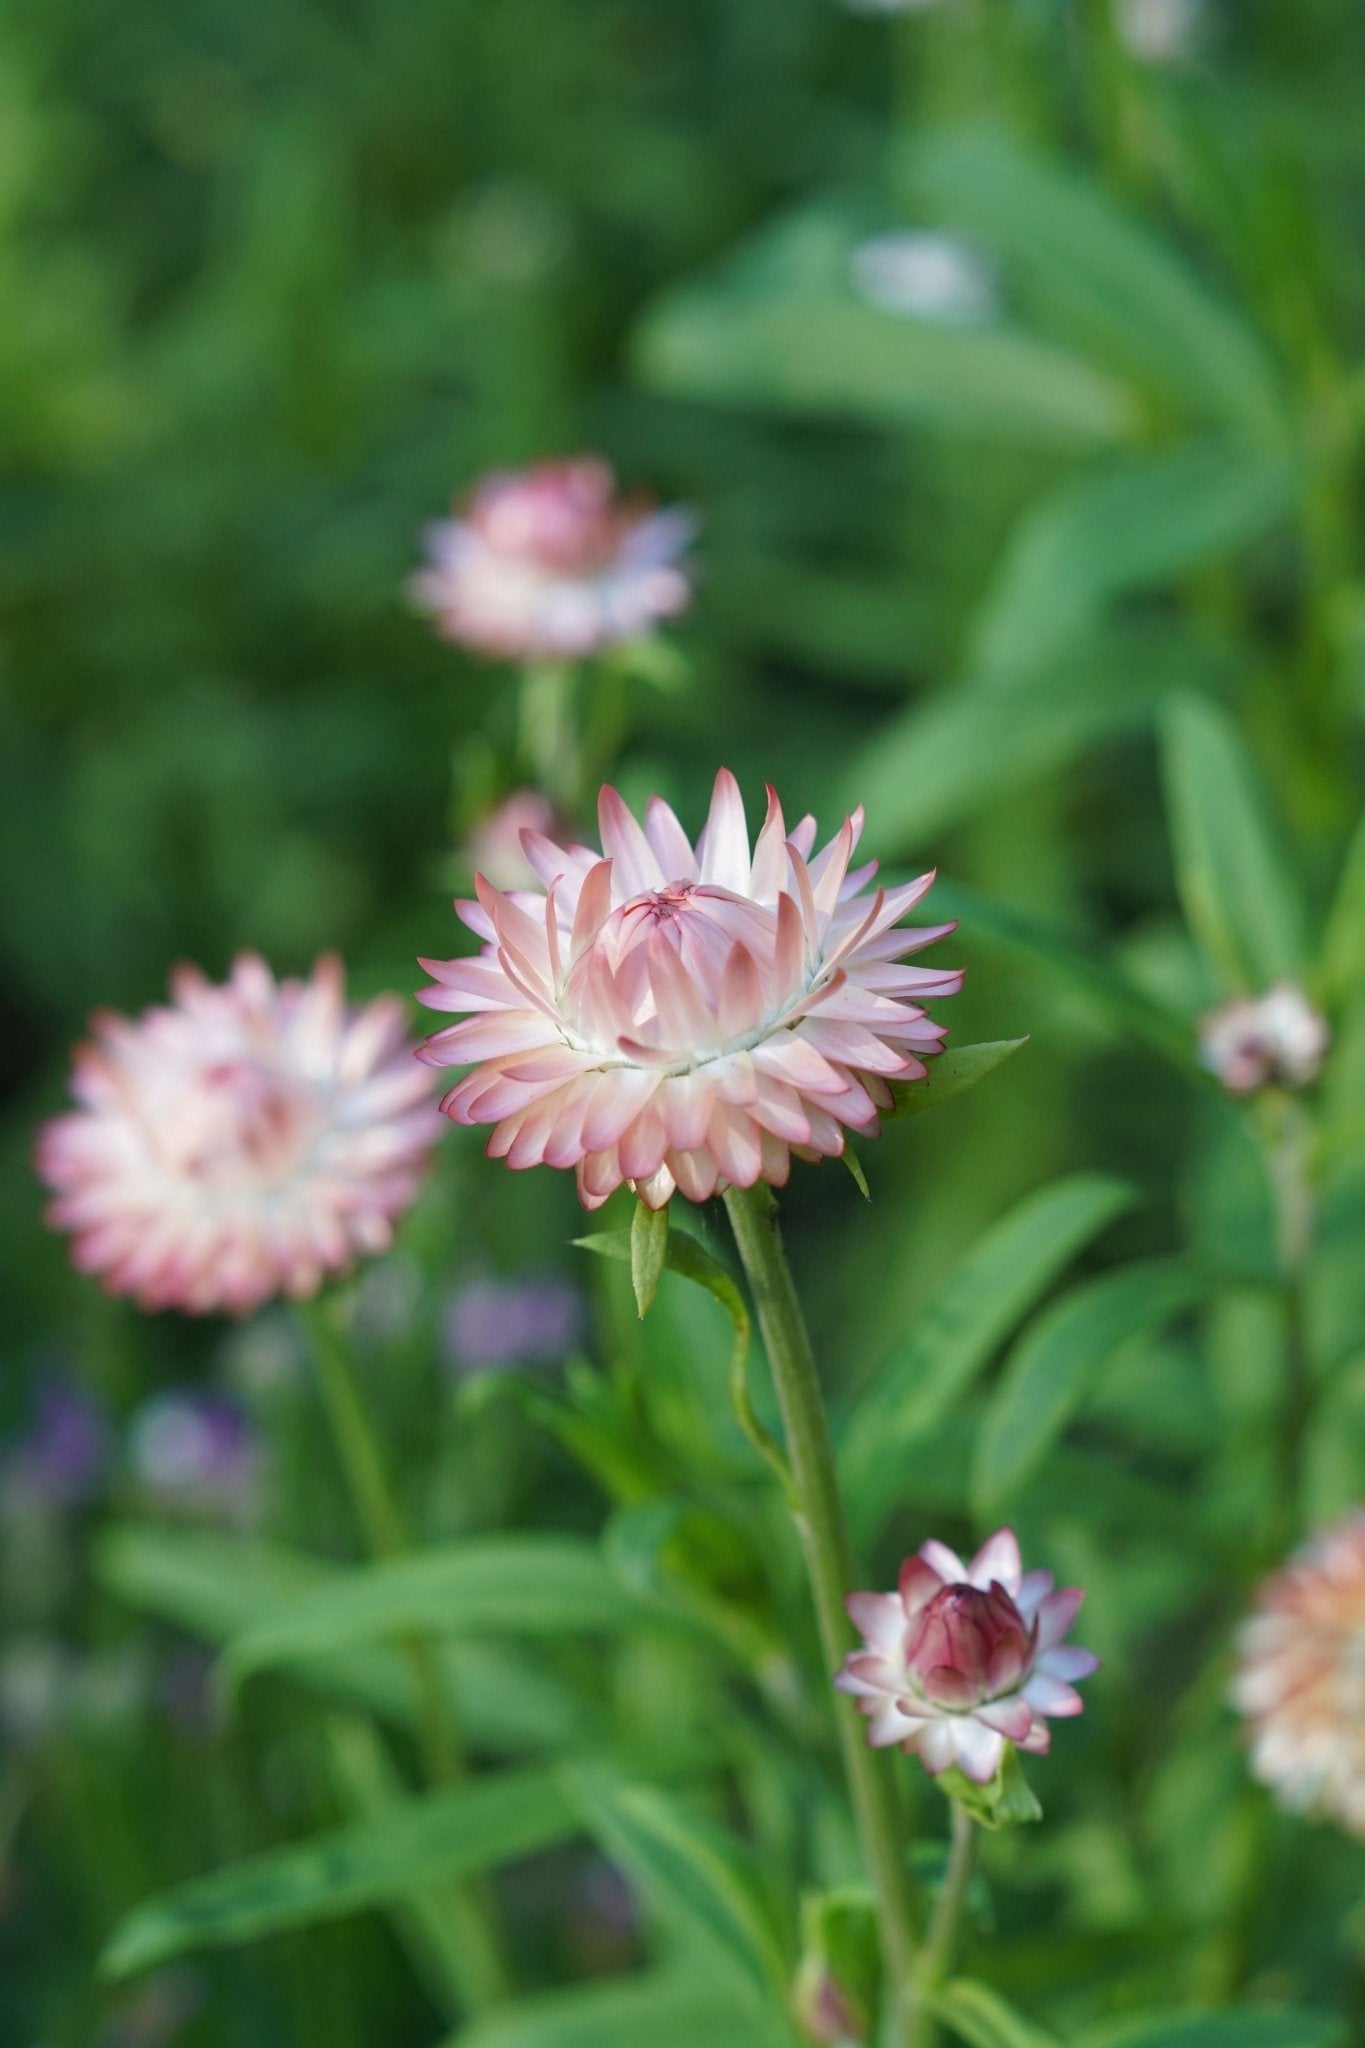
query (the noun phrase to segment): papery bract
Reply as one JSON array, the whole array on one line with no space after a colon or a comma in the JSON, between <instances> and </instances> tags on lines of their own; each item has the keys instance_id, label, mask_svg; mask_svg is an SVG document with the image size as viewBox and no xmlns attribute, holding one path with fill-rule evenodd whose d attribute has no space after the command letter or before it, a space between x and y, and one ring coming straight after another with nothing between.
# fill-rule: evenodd
<instances>
[{"instance_id":1,"label":"papery bract","mask_svg":"<svg viewBox=\"0 0 1365 2048\"><path fill-rule=\"evenodd\" d=\"M961 973L898 964L954 927L903 929L897 923L930 889L932 873L893 890L870 889L876 863L849 870L863 821L860 811L814 856L815 820L806 817L789 835L775 791L752 852L738 785L725 769L717 777L708 821L695 850L668 804L651 798L641 825L611 787L598 805L604 855L525 834L524 845L544 891L503 894L478 877L476 902L457 905L462 920L485 941L477 958L421 962L437 983L420 994L430 1008L473 1014L430 1038L420 1056L434 1064L474 1068L440 1103L456 1123L494 1125L487 1150L513 1167L575 1167L583 1203L593 1209L625 1182L656 1209L677 1191L700 1202L727 1185L784 1184L792 1157L838 1156L850 1130L872 1134L892 1098L889 1082L922 1079L946 1032L920 1008L921 999L956 992Z\"/></svg>"},{"instance_id":2,"label":"papery bract","mask_svg":"<svg viewBox=\"0 0 1365 2048\"><path fill-rule=\"evenodd\" d=\"M497 472L483 479L454 518L427 528L428 563L410 582L411 595L442 636L483 654L524 660L581 658L614 644L639 638L662 620L686 608L691 587L681 559L695 529L692 515L679 507L661 510L618 496L612 470L598 459L543 462L523 472Z\"/></svg>"},{"instance_id":3,"label":"papery bract","mask_svg":"<svg viewBox=\"0 0 1365 2048\"><path fill-rule=\"evenodd\" d=\"M275 1295L311 1296L327 1274L390 1244L393 1220L416 1195L427 1150L439 1127L425 1077L406 1041L402 1005L392 996L349 1010L339 961L324 957L308 980L277 982L259 957L242 954L221 987L187 966L172 976L172 1001L132 1021L106 1013L94 1019L94 1040L77 1051L72 1086L80 1107L45 1124L36 1149L39 1174L55 1194L48 1220L73 1234L75 1263L145 1308L247 1312Z\"/></svg>"},{"instance_id":4,"label":"papery bract","mask_svg":"<svg viewBox=\"0 0 1365 2048\"><path fill-rule=\"evenodd\" d=\"M1054 1590L1053 1575L1039 1570L1023 1574L1017 1540L1010 1529L999 1530L968 1563L941 1543L929 1541L902 1568L896 1593L853 1593L845 1605L865 1639L864 1649L849 1656L834 1683L855 1698L868 1720L868 1741L877 1747L899 1744L935 1775L955 1766L976 1783L987 1784L996 1776L1008 1741L1027 1753L1045 1753L1050 1745L1049 1717L1079 1715L1083 1704L1072 1683L1099 1668L1094 1654L1064 1641L1083 1599L1079 1589Z\"/></svg>"},{"instance_id":5,"label":"papery bract","mask_svg":"<svg viewBox=\"0 0 1365 2048\"><path fill-rule=\"evenodd\" d=\"M1365 1836L1365 1507L1360 1507L1321 1534L1267 1580L1257 1595L1256 1611L1241 1629L1232 1698L1250 1723L1252 1769L1288 1809L1329 1816L1357 1835Z\"/></svg>"}]
</instances>

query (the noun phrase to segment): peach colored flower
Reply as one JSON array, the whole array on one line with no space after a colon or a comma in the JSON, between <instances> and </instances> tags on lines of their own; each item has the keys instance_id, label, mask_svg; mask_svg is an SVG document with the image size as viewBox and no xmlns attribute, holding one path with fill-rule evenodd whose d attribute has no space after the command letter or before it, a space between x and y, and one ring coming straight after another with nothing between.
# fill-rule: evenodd
<instances>
[{"instance_id":1,"label":"peach colored flower","mask_svg":"<svg viewBox=\"0 0 1365 2048\"><path fill-rule=\"evenodd\" d=\"M599 459L543 462L523 472L496 472L481 481L456 517L427 528L428 563L411 581L411 595L442 636L483 654L523 660L581 658L607 646L641 637L659 621L684 610L692 593L681 559L695 529L692 515L682 508L656 510L617 495L613 471Z\"/></svg>"},{"instance_id":2,"label":"peach colored flower","mask_svg":"<svg viewBox=\"0 0 1365 2048\"><path fill-rule=\"evenodd\" d=\"M1317 1537L1262 1584L1253 1615L1241 1629L1232 1699L1250 1723L1252 1769L1288 1809L1329 1816L1354 1833L1365 1837L1365 1507L1358 1508Z\"/></svg>"},{"instance_id":3,"label":"peach colored flower","mask_svg":"<svg viewBox=\"0 0 1365 2048\"><path fill-rule=\"evenodd\" d=\"M1328 1027L1298 984L1281 980L1258 997L1235 997L1204 1016L1199 1026L1202 1060L1232 1094L1247 1096L1272 1083L1290 1089L1304 1088L1318 1076L1330 1042Z\"/></svg>"},{"instance_id":4,"label":"peach colored flower","mask_svg":"<svg viewBox=\"0 0 1365 2048\"><path fill-rule=\"evenodd\" d=\"M896 889L868 891L877 864L848 868L863 824L860 811L814 857L815 820L806 817L789 835L774 791L752 853L739 789L731 773L717 775L708 821L695 850L668 805L651 798L641 826L614 789L603 789L598 807L604 855L527 834L523 843L544 891L504 894L477 878L478 902L457 905L462 920L485 941L478 957L421 963L437 982L419 998L434 1009L473 1014L429 1039L419 1056L437 1065L473 1067L440 1104L456 1123L494 1125L487 1151L514 1166L576 1167L582 1201L594 1209L624 1182L657 1209L676 1191L701 1202L726 1185L785 1184L791 1157L838 1156L850 1129L871 1135L892 1098L889 1082L924 1078L924 1059L940 1049L945 1029L927 1019L918 999L957 991L961 973L897 964L953 928L899 929L897 921L927 893L932 873Z\"/></svg>"},{"instance_id":5,"label":"peach colored flower","mask_svg":"<svg viewBox=\"0 0 1365 2048\"><path fill-rule=\"evenodd\" d=\"M1078 1589L1054 1590L1053 1576L1041 1570L1023 1574L1018 1544L1012 1529L997 1530L968 1564L946 1546L931 1540L903 1565L897 1593L852 1593L845 1605L865 1639L864 1649L848 1657L834 1684L854 1696L868 1720L868 1742L876 1748L896 1744L917 1755L933 1776L953 1766L983 1785L994 1779L1008 1742L1029 1753L1046 1753L1050 1745L1049 1718L1078 1715L1083 1704L1071 1681L1090 1676L1099 1666L1093 1653L1064 1642L1084 1597Z\"/></svg>"},{"instance_id":6,"label":"peach colored flower","mask_svg":"<svg viewBox=\"0 0 1365 2048\"><path fill-rule=\"evenodd\" d=\"M172 976L172 1001L132 1021L107 1013L93 1019L94 1041L77 1051L72 1087L80 1107L45 1124L38 1140L37 1169L55 1196L48 1220L73 1234L76 1266L98 1275L110 1293L133 1296L143 1307L245 1313L275 1295L310 1296L328 1273L389 1244L393 1220L415 1197L427 1148L439 1129L425 1078L406 1044L402 1005L390 996L347 1010L340 961L321 958L309 979L278 982L258 956L241 955L225 985L212 985L195 968L183 967Z\"/></svg>"}]
</instances>

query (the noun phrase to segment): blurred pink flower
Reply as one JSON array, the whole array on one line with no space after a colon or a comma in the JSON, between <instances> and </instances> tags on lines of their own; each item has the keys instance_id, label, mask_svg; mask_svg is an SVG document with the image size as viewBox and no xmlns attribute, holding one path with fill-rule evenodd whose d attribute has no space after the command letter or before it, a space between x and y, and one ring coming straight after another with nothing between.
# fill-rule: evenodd
<instances>
[{"instance_id":1,"label":"blurred pink flower","mask_svg":"<svg viewBox=\"0 0 1365 2048\"><path fill-rule=\"evenodd\" d=\"M1318 1076L1330 1042L1328 1027L1299 985L1281 980L1258 997L1235 997L1204 1016L1199 1026L1202 1060L1231 1093L1245 1096L1273 1083L1291 1089L1305 1087Z\"/></svg>"},{"instance_id":2,"label":"blurred pink flower","mask_svg":"<svg viewBox=\"0 0 1365 2048\"><path fill-rule=\"evenodd\" d=\"M569 461L547 461L521 472L496 472L483 479L453 519L431 525L425 535L429 561L409 585L415 604L431 615L441 636L483 654L523 660L578 658L647 633L658 621L683 611L690 598L690 583L680 560L695 530L692 515L681 507L658 510L617 495L613 471L599 459L581 458Z\"/></svg>"},{"instance_id":3,"label":"blurred pink flower","mask_svg":"<svg viewBox=\"0 0 1365 2048\"><path fill-rule=\"evenodd\" d=\"M1365 1507L1360 1507L1321 1534L1265 1582L1257 1595L1256 1611L1241 1629L1232 1699L1250 1721L1252 1770L1258 1779L1273 1787L1285 1808L1329 1816L1357 1835L1365 1836Z\"/></svg>"},{"instance_id":4,"label":"blurred pink flower","mask_svg":"<svg viewBox=\"0 0 1365 2048\"><path fill-rule=\"evenodd\" d=\"M898 1743L936 1775L953 1766L983 1785L994 1779L1008 1742L1029 1753L1046 1753L1051 1744L1047 1719L1080 1714L1083 1704L1071 1681L1086 1678L1099 1667L1094 1654L1064 1642L1084 1597L1078 1589L1054 1590L1053 1575L1039 1570L1023 1575L1016 1536L1008 1527L995 1533L967 1565L955 1552L932 1540L903 1565L896 1594L854 1593L845 1604L865 1639L864 1649L849 1656L834 1683L854 1696L869 1722L868 1741L876 1748Z\"/></svg>"},{"instance_id":5,"label":"blurred pink flower","mask_svg":"<svg viewBox=\"0 0 1365 2048\"><path fill-rule=\"evenodd\" d=\"M439 1128L423 1073L406 1044L402 1005L391 996L348 1010L340 961L325 956L307 980L277 982L258 956L241 955L224 986L211 985L195 968L183 967L172 977L172 1002L131 1021L105 1012L94 1020L95 1040L77 1051L72 1087L80 1107L45 1124L36 1149L39 1174L56 1196L48 1220L73 1234L75 1264L144 1307L245 1313L280 1292L300 1299L316 1292L326 1273L389 1245L393 1219L414 1200L426 1150Z\"/></svg>"},{"instance_id":6,"label":"blurred pink flower","mask_svg":"<svg viewBox=\"0 0 1365 2048\"><path fill-rule=\"evenodd\" d=\"M598 810L605 857L527 834L523 843L544 890L505 895L477 877L478 902L457 905L462 920L486 942L477 958L421 962L437 981L419 997L432 1009L474 1013L430 1038L420 1056L434 1065L474 1066L440 1104L457 1124L494 1124L487 1151L518 1169L542 1163L576 1169L582 1202L594 1209L626 1181L655 1209L676 1191L701 1202L725 1185L785 1184L793 1151L805 1159L842 1153L848 1128L871 1135L892 1098L889 1082L922 1079L945 1034L917 999L956 992L961 973L895 964L954 928L902 929L897 923L930 889L932 873L893 890L866 894L876 863L848 871L863 821L859 811L813 859L815 820L806 817L789 835L774 791L752 855L739 786L725 769L717 776L708 822L694 851L669 805L651 798L642 828L613 788L603 789Z\"/></svg>"},{"instance_id":7,"label":"blurred pink flower","mask_svg":"<svg viewBox=\"0 0 1365 2048\"><path fill-rule=\"evenodd\" d=\"M470 867L501 890L535 889L537 880L523 847L523 834L528 831L553 839L559 830L556 811L549 798L535 788L514 791L487 813L469 833L464 850Z\"/></svg>"}]
</instances>

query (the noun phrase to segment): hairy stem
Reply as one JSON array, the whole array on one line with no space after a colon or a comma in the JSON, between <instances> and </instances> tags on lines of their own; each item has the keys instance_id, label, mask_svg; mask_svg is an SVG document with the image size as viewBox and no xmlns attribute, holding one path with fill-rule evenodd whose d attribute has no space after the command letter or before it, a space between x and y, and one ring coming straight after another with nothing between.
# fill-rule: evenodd
<instances>
[{"instance_id":1,"label":"hairy stem","mask_svg":"<svg viewBox=\"0 0 1365 2048\"><path fill-rule=\"evenodd\" d=\"M832 1678L850 1645L843 1602L850 1585L849 1549L830 1436L810 1339L779 1234L775 1201L762 1183L751 1190L729 1189L724 1199L754 1301L776 1385L791 1466L793 1509L804 1551L823 1658ZM883 1962L895 2012L896 2040L905 2039L914 1957L914 1933L906 1859L906 1836L888 1761L868 1748L854 1703L839 1696L836 1709L842 1759L865 1861L876 1892Z\"/></svg>"}]
</instances>

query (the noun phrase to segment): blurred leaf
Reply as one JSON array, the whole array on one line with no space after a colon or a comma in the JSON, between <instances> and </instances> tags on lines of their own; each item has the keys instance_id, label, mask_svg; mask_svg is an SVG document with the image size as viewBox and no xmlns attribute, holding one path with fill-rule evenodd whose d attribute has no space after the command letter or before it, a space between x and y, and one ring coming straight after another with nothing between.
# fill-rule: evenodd
<instances>
[{"instance_id":1,"label":"blurred leaf","mask_svg":"<svg viewBox=\"0 0 1365 2048\"><path fill-rule=\"evenodd\" d=\"M930 1432L956 1401L960 1401L1009 1331L1076 1253L1136 1200L1133 1188L1108 1176L1079 1174L1036 1191L990 1228L947 1277L921 1312L915 1329L881 1366L851 1415L842 1438L839 1467L852 1523L860 1537L869 1537L901 1492L906 1450L918 1438Z\"/></svg>"},{"instance_id":2,"label":"blurred leaf","mask_svg":"<svg viewBox=\"0 0 1365 2048\"><path fill-rule=\"evenodd\" d=\"M969 1979L955 1979L933 1990L928 2001L932 2010L968 2048L1061 2048L1055 2037L1026 2021L986 1986Z\"/></svg>"},{"instance_id":3,"label":"blurred leaf","mask_svg":"<svg viewBox=\"0 0 1365 2048\"><path fill-rule=\"evenodd\" d=\"M918 849L952 826L981 813L1001 794L1044 779L1110 735L1147 726L1173 688L1201 684L1213 668L1207 652L1188 632L1125 629L1100 633L1030 679L1028 689L1002 690L998 678L970 679L907 709L887 722L854 756L838 787L838 801L846 811L861 803L873 821L880 847L893 854Z\"/></svg>"},{"instance_id":4,"label":"blurred leaf","mask_svg":"<svg viewBox=\"0 0 1365 2048\"><path fill-rule=\"evenodd\" d=\"M445 2048L700 2048L769 2048L792 2041L788 2029L756 2012L751 2001L677 1968L668 1971L588 1985L535 1997L488 2016L463 2029Z\"/></svg>"},{"instance_id":5,"label":"blurred leaf","mask_svg":"<svg viewBox=\"0 0 1365 2048\"><path fill-rule=\"evenodd\" d=\"M659 1909L706 1936L732 1961L760 1997L786 2000L791 1964L761 1891L757 1872L745 1847L712 1824L701 1821L674 1800L653 1788L622 1784L595 1769L576 1772L583 1820L608 1856L631 1874Z\"/></svg>"},{"instance_id":6,"label":"blurred leaf","mask_svg":"<svg viewBox=\"0 0 1365 2048\"><path fill-rule=\"evenodd\" d=\"M1276 447L1289 437L1276 370L1257 337L1196 273L1183 254L1126 214L1093 175L1049 162L997 129L984 128L928 134L911 142L905 161L912 192L938 218L967 229L1002 260L1035 311L1084 349L1095 351L1108 365L1138 375L1163 397L1195 417L1220 422L1251 445Z\"/></svg>"},{"instance_id":7,"label":"blurred leaf","mask_svg":"<svg viewBox=\"0 0 1365 2048\"><path fill-rule=\"evenodd\" d=\"M1076 2048L1345 2048L1347 2032L1339 2017L1307 2008L1268 2009L1246 2006L1209 2013L1132 2020L1119 2027L1087 2033Z\"/></svg>"},{"instance_id":8,"label":"blurred leaf","mask_svg":"<svg viewBox=\"0 0 1365 2048\"><path fill-rule=\"evenodd\" d=\"M485 1633L555 1634L583 1630L618 1631L632 1604L594 1544L568 1537L525 1534L470 1539L458 1545L352 1569L312 1595L302 1597L277 1615L238 1633L227 1647L227 1667L236 1685L264 1668L334 1651L393 1640L412 1633L441 1637Z\"/></svg>"},{"instance_id":9,"label":"blurred leaf","mask_svg":"<svg viewBox=\"0 0 1365 2048\"><path fill-rule=\"evenodd\" d=\"M669 1232L668 1206L653 1210L641 1200L637 1200L630 1229L630 1259L632 1284L639 1316L643 1319L652 1305L666 1260Z\"/></svg>"},{"instance_id":10,"label":"blurred leaf","mask_svg":"<svg viewBox=\"0 0 1365 2048\"><path fill-rule=\"evenodd\" d=\"M848 260L856 239L848 224L825 212L790 217L760 232L711 276L667 292L648 312L635 337L634 358L643 380L673 395L731 405L847 417L874 423L925 426L1029 443L1083 447L1127 438L1135 425L1131 399L1120 384L1068 351L1006 324L950 329L901 317L859 300L847 280Z\"/></svg>"},{"instance_id":11,"label":"blurred leaf","mask_svg":"<svg viewBox=\"0 0 1365 2048\"><path fill-rule=\"evenodd\" d=\"M892 1085L896 1104L884 1120L888 1122L909 1118L944 1104L973 1087L1002 1064L1028 1040L1020 1039L986 1042L948 1049L928 1063L928 1077L923 1081Z\"/></svg>"},{"instance_id":12,"label":"blurred leaf","mask_svg":"<svg viewBox=\"0 0 1365 2048\"><path fill-rule=\"evenodd\" d=\"M1177 883L1191 930L1227 989L1258 992L1278 978L1301 976L1304 956L1302 908L1293 879L1273 838L1260 784L1240 733L1226 712L1206 700L1186 695L1172 701L1164 716L1164 766Z\"/></svg>"},{"instance_id":13,"label":"blurred leaf","mask_svg":"<svg viewBox=\"0 0 1365 2048\"><path fill-rule=\"evenodd\" d=\"M1017 677L1056 659L1093 626L1109 602L1132 591L1162 585L1203 566L1232 558L1283 520L1293 508L1298 479L1287 459L1210 444L1200 444L1089 473L1042 502L1021 521L975 623L970 660L974 674Z\"/></svg>"},{"instance_id":14,"label":"blurred leaf","mask_svg":"<svg viewBox=\"0 0 1365 2048\"><path fill-rule=\"evenodd\" d=\"M1171 1260L1150 1260L1081 1285L1044 1310L1016 1344L991 1395L978 1436L971 1480L973 1511L990 1520L1027 1481L1117 1350L1137 1337L1156 1333L1200 1292L1199 1278L1185 1265Z\"/></svg>"},{"instance_id":15,"label":"blurred leaf","mask_svg":"<svg viewBox=\"0 0 1365 2048\"><path fill-rule=\"evenodd\" d=\"M1325 1000L1341 1006L1365 988L1365 815L1361 818L1353 836L1342 867L1323 942L1318 978Z\"/></svg>"},{"instance_id":16,"label":"blurred leaf","mask_svg":"<svg viewBox=\"0 0 1365 2048\"><path fill-rule=\"evenodd\" d=\"M1154 1049L1207 1087L1211 1079L1195 1058L1193 1026L1157 1002L1082 938L1074 938L1012 907L981 896L956 883L947 880L936 885L935 905L960 922L959 938L976 941L1019 958L1078 998L1111 1028Z\"/></svg>"},{"instance_id":17,"label":"blurred leaf","mask_svg":"<svg viewBox=\"0 0 1365 2048\"><path fill-rule=\"evenodd\" d=\"M1042 1818L1043 1810L1025 1774L1019 1754L1013 1744L1006 1743L995 1778L986 1784L975 1782L955 1766L940 1774L937 1781L941 1791L970 1815L973 1823L994 1831L1035 1823Z\"/></svg>"},{"instance_id":18,"label":"blurred leaf","mask_svg":"<svg viewBox=\"0 0 1365 2048\"><path fill-rule=\"evenodd\" d=\"M158 1526L117 1525L101 1533L94 1555L100 1582L130 1604L216 1644L225 1644L243 1631L291 1613L298 1603L344 1579L344 1569L276 1545L209 1532ZM477 1746L499 1752L559 1746L583 1736L588 1708L540 1658L534 1666L504 1645L464 1642L444 1666L463 1728ZM364 1648L306 1655L296 1666L294 1678L321 1693L411 1727L417 1724L419 1708L409 1664L398 1652L367 1644Z\"/></svg>"},{"instance_id":19,"label":"blurred leaf","mask_svg":"<svg viewBox=\"0 0 1365 2048\"><path fill-rule=\"evenodd\" d=\"M250 1857L139 1905L117 1929L100 1963L104 1975L119 1979L197 1947L229 1945L336 1917L363 1907L397 1902L416 1885L469 1876L568 1839L580 1827L576 1804L559 1772L527 1770L472 1782L393 1807L383 1817Z\"/></svg>"}]
</instances>

